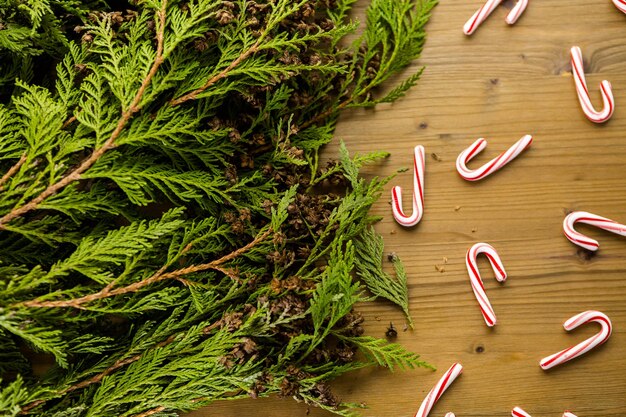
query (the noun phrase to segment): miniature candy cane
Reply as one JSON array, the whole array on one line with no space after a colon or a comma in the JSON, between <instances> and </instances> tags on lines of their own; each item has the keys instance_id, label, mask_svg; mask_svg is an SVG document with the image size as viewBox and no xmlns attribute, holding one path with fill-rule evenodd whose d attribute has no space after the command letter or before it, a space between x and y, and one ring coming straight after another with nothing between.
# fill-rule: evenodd
<instances>
[{"instance_id":1,"label":"miniature candy cane","mask_svg":"<svg viewBox=\"0 0 626 417\"><path fill-rule=\"evenodd\" d=\"M515 407L511 412L511 415L514 417L532 417L532 416L519 407Z\"/></svg>"},{"instance_id":2,"label":"miniature candy cane","mask_svg":"<svg viewBox=\"0 0 626 417\"><path fill-rule=\"evenodd\" d=\"M480 138L458 156L456 163L457 170L461 176L468 181L476 181L484 178L500 169L514 159L523 151L531 145L533 138L529 135L525 135L506 151L474 171L467 168L466 164L487 146L487 142L484 138Z\"/></svg>"},{"instance_id":3,"label":"miniature candy cane","mask_svg":"<svg viewBox=\"0 0 626 417\"><path fill-rule=\"evenodd\" d=\"M455 362L446 372L429 393L422 403L418 411L415 415L415 417L427 417L435 403L437 402L446 390L462 372L463 368L461 364ZM454 417L454 413L448 413L445 417Z\"/></svg>"},{"instance_id":4,"label":"miniature candy cane","mask_svg":"<svg viewBox=\"0 0 626 417\"><path fill-rule=\"evenodd\" d=\"M516 4L511 10L507 16L506 19L507 24L512 25L516 22L523 13L527 7L528 5L528 0L519 0Z\"/></svg>"},{"instance_id":5,"label":"miniature candy cane","mask_svg":"<svg viewBox=\"0 0 626 417\"><path fill-rule=\"evenodd\" d=\"M563 222L563 227L565 235L571 242L588 250L595 251L599 248L599 243L595 240L588 237L574 230L574 225L577 223L581 223L588 224L619 235L626 236L626 226L609 219L595 215L594 214L582 211L575 211L566 216Z\"/></svg>"},{"instance_id":6,"label":"miniature candy cane","mask_svg":"<svg viewBox=\"0 0 626 417\"><path fill-rule=\"evenodd\" d=\"M626 13L626 0L613 0L614 5L621 11L624 13Z\"/></svg>"},{"instance_id":7,"label":"miniature candy cane","mask_svg":"<svg viewBox=\"0 0 626 417\"><path fill-rule=\"evenodd\" d=\"M532 416L519 407L515 407L510 414L514 417L532 417ZM576 416L568 411L564 411L563 417L576 417Z\"/></svg>"},{"instance_id":8,"label":"miniature candy cane","mask_svg":"<svg viewBox=\"0 0 626 417\"><path fill-rule=\"evenodd\" d=\"M495 250L491 245L484 243L477 243L468 250L466 257L466 264L470 279L472 289L479 303L480 308L486 323L490 328L496 324L496 315L486 295L484 287L477 265L476 259L479 254L484 253L487 257L496 275L497 281L502 282L506 281L507 276L499 256Z\"/></svg>"},{"instance_id":9,"label":"miniature candy cane","mask_svg":"<svg viewBox=\"0 0 626 417\"><path fill-rule=\"evenodd\" d=\"M413 210L410 216L405 215L402 209L402 190L400 186L394 186L391 192L392 204L392 211L396 222L403 226L408 227L416 225L422 218L424 210L424 182L425 160L425 151L423 146L419 145L414 148L414 166L413 181L414 185L413 198Z\"/></svg>"},{"instance_id":10,"label":"miniature candy cane","mask_svg":"<svg viewBox=\"0 0 626 417\"><path fill-rule=\"evenodd\" d=\"M503 0L489 0L480 8L474 14L465 24L463 30L466 35L472 35L474 32L500 4ZM528 0L518 0L517 4L513 8L506 17L506 22L510 25L514 24L517 21L528 5Z\"/></svg>"},{"instance_id":11,"label":"miniature candy cane","mask_svg":"<svg viewBox=\"0 0 626 417\"><path fill-rule=\"evenodd\" d=\"M611 83L605 79L601 83L601 93L603 101L603 108L601 112L596 111L591 102L584 73L582 53L578 46L573 46L571 50L572 71L578 97L583 111L587 118L593 122L598 123L603 123L610 119L614 111L614 100L612 92Z\"/></svg>"},{"instance_id":12,"label":"miniature candy cane","mask_svg":"<svg viewBox=\"0 0 626 417\"><path fill-rule=\"evenodd\" d=\"M610 319L604 314L598 311L590 310L575 315L564 323L564 327L566 331L570 331L578 327L583 324L591 322L595 322L601 325L601 331L590 338L576 345L563 350L557 353L544 358L540 361L540 365L543 370L547 370L580 356L588 352L598 346L606 342L610 337L612 330L612 325Z\"/></svg>"}]
</instances>

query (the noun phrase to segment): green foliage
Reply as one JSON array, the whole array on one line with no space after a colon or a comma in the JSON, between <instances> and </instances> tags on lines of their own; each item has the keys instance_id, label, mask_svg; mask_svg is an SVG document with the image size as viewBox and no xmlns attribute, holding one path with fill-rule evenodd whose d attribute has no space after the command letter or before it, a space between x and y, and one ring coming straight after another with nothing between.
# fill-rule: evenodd
<instances>
[{"instance_id":1,"label":"green foliage","mask_svg":"<svg viewBox=\"0 0 626 417\"><path fill-rule=\"evenodd\" d=\"M29 393L27 388L21 375L18 375L16 379L8 384L4 388L0 393L0 411L6 416L19 416L22 407L19 405L28 399Z\"/></svg>"},{"instance_id":2,"label":"green foliage","mask_svg":"<svg viewBox=\"0 0 626 417\"><path fill-rule=\"evenodd\" d=\"M396 367L403 369L413 369L417 367L427 367L434 370L435 368L423 361L419 360L419 356L412 352L408 352L400 345L393 343L387 343L383 340L367 336L355 338L350 340L356 344L368 359L381 366L384 366L392 370Z\"/></svg>"},{"instance_id":3,"label":"green foliage","mask_svg":"<svg viewBox=\"0 0 626 417\"><path fill-rule=\"evenodd\" d=\"M376 295L398 303L409 316L406 277L399 262L393 279L381 270L382 241L370 227L378 218L368 214L389 179L362 179L361 168L387 156L384 152L352 156L341 141L338 160L321 165L320 149L331 142L339 113L343 108L395 101L419 80L420 71L377 100L370 92L417 58L424 44L424 26L435 1L371 1L363 35L350 47L344 41L358 26L347 19L354 1L321 2L281 0L270 1L158 0L124 3L130 10L116 10L120 2L64 0L0 0L0 384L0 415L99 416L175 415L219 400L282 394L343 416L355 415L356 404L343 403L327 388L327 381L369 364L403 369L427 365L398 345L363 335L354 311L359 301L369 301L361 281ZM30 357L37 352L54 362L43 377L34 371ZM367 360L350 359L358 348Z\"/></svg>"},{"instance_id":4,"label":"green foliage","mask_svg":"<svg viewBox=\"0 0 626 417\"><path fill-rule=\"evenodd\" d=\"M95 7L106 7L105 1L49 0L1 0L0 5L0 60L3 64L0 68L0 91L11 91L17 78L26 81L33 81L36 69L33 60L59 59L67 50L69 36L64 31L63 26L80 23L79 17L86 17L88 11Z\"/></svg>"},{"instance_id":5,"label":"green foliage","mask_svg":"<svg viewBox=\"0 0 626 417\"><path fill-rule=\"evenodd\" d=\"M368 228L355 243L356 253L358 261L356 265L357 276L363 280L370 292L376 296L384 298L392 302L401 307L412 327L413 325L409 310L409 302L406 273L400 258L394 255L392 260L395 271L395 278L391 276L383 270L381 262L384 256L384 243L382 237L375 232L372 228Z\"/></svg>"},{"instance_id":6,"label":"green foliage","mask_svg":"<svg viewBox=\"0 0 626 417\"><path fill-rule=\"evenodd\" d=\"M182 210L178 209L165 213L161 219L148 222L142 221L108 232L106 236L99 238L88 236L83 239L72 254L67 258L54 264L44 278L47 282L51 282L72 272L80 274L100 284L109 284L114 277L112 269L132 260L141 252L151 248L156 240L165 235L171 234L182 226L183 222L180 218Z\"/></svg>"},{"instance_id":7,"label":"green foliage","mask_svg":"<svg viewBox=\"0 0 626 417\"><path fill-rule=\"evenodd\" d=\"M63 332L59 329L41 326L26 317L12 314L10 315L4 315L0 316L0 327L27 342L40 351L52 354L59 365L63 367L68 367L66 347L67 349L68 344L63 338Z\"/></svg>"},{"instance_id":8,"label":"green foliage","mask_svg":"<svg viewBox=\"0 0 626 417\"><path fill-rule=\"evenodd\" d=\"M352 281L351 273L354 268L354 248L349 240L344 246L340 240L332 249L328 265L323 274L311 301L310 311L314 328L313 338L309 346L308 352L312 351L328 334L337 323L352 310L354 304L361 299L361 285Z\"/></svg>"}]
</instances>

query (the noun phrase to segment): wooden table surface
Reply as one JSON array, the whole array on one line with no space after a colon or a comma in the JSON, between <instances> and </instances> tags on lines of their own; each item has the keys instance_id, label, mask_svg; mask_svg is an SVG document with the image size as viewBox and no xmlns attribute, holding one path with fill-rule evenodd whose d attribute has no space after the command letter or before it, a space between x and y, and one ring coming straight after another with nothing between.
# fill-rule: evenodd
<instances>
[{"instance_id":1,"label":"wooden table surface","mask_svg":"<svg viewBox=\"0 0 626 417\"><path fill-rule=\"evenodd\" d=\"M427 68L418 86L396 104L344 114L336 133L353 153L381 149L392 152L391 158L368 172L385 176L402 167L411 167L412 148L419 143L426 147L426 212L420 224L413 229L401 229L392 219L387 193L373 211L385 217L376 228L385 236L386 250L398 253L407 266L414 331L399 332L397 340L439 368L437 372L423 370L391 373L383 369L369 369L343 378L335 384L343 400L367 403L363 416L392 417L413 416L425 395L453 362L463 363L465 370L430 413L439 417L452 410L459 416L507 416L515 405L535 416L561 416L566 408L580 417L621 416L626 412L626 238L581 225L579 230L601 241L600 251L591 257L563 237L562 220L570 210L584 210L626 223L626 17L608 1L563 0L533 1L515 26L509 27L503 20L514 2L505 2L470 38L462 34L463 24L481 4L482 0L441 0L428 27L428 41L423 55L404 76L424 64ZM544 373L537 364L541 358L593 335L600 328L589 324L567 334L561 324L572 315L590 309L600 310L611 318L615 330L609 342L577 360ZM487 328L471 289L463 257L469 246L482 241L491 243L499 252L510 277L504 285L497 284L486 260L479 261L487 292L499 319L496 328ZM500 153L526 133L534 135L533 146L497 174L477 183L464 182L455 171L455 157L478 137L488 138L489 146L469 166L476 167ZM575 44L582 48L592 101L600 107L599 82L607 78L612 84L617 106L612 120L600 126L586 120L577 101L568 51ZM286 417L307 415L307 407L290 399L273 398L220 403L191 414L195 417ZM369 334L383 337L390 320L401 329L404 323L401 312L389 303L377 302L362 306ZM401 173L387 188L401 184L409 196L412 190L412 171ZM312 408L309 417L332 415ZM365 2L360 2L356 15L361 15Z\"/></svg>"}]
</instances>

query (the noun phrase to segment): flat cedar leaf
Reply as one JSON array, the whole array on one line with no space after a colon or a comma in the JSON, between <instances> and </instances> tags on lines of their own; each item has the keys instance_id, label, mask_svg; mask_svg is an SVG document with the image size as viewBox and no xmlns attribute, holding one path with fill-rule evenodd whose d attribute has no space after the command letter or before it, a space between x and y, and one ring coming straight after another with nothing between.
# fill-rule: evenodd
<instances>
[{"instance_id":1,"label":"flat cedar leaf","mask_svg":"<svg viewBox=\"0 0 626 417\"><path fill-rule=\"evenodd\" d=\"M108 284L115 278L114 267L121 265L127 259L139 253L150 248L154 241L177 230L183 226L184 221L180 219L183 209L174 209L164 214L161 219L148 222L140 221L110 232L102 238L90 237L84 238L74 252L67 258L54 264L46 276L48 280L65 276L75 271L101 284Z\"/></svg>"},{"instance_id":2,"label":"flat cedar leaf","mask_svg":"<svg viewBox=\"0 0 626 417\"><path fill-rule=\"evenodd\" d=\"M363 280L369 290L376 296L382 297L398 305L404 312L411 327L413 326L412 319L409 312L409 302L407 282L407 277L400 259L396 255L393 261L396 274L394 278L384 271L382 266L382 262L384 254L384 243L382 237L372 228L367 228L355 243L356 254L357 258L356 267L357 276Z\"/></svg>"},{"instance_id":3,"label":"flat cedar leaf","mask_svg":"<svg viewBox=\"0 0 626 417\"><path fill-rule=\"evenodd\" d=\"M181 201L186 202L194 200L209 206L209 202L220 203L227 197L223 189L226 185L226 181L202 171L175 172L170 166L153 164L147 157L129 161L121 158L121 154L113 154L83 177L94 179L102 178L114 181L126 194L132 203L139 205L145 205L156 200L157 196L162 195L173 201Z\"/></svg>"},{"instance_id":4,"label":"flat cedar leaf","mask_svg":"<svg viewBox=\"0 0 626 417\"><path fill-rule=\"evenodd\" d=\"M40 325L31 320L27 321L21 320L19 316L9 317L3 314L0 318L0 327L24 340L36 349L43 352L52 354L58 365L64 368L68 367L66 344L64 340L62 330Z\"/></svg>"},{"instance_id":5,"label":"flat cedar leaf","mask_svg":"<svg viewBox=\"0 0 626 417\"><path fill-rule=\"evenodd\" d=\"M393 102L404 96L409 89L416 85L422 74L424 70L424 66L415 73L399 84L389 92L385 96L377 100L373 103L380 103L384 102L389 103Z\"/></svg>"},{"instance_id":6,"label":"flat cedar leaf","mask_svg":"<svg viewBox=\"0 0 626 417\"><path fill-rule=\"evenodd\" d=\"M272 219L271 223L272 225L272 229L276 231L280 229L281 225L285 222L288 216L288 207L292 202L295 196L298 187L294 185L285 193L278 203L276 207L271 207Z\"/></svg>"},{"instance_id":7,"label":"flat cedar leaf","mask_svg":"<svg viewBox=\"0 0 626 417\"><path fill-rule=\"evenodd\" d=\"M0 392L0 411L2 415L14 417L18 416L21 411L21 403L28 399L30 393L28 388L20 374L18 374L15 380L11 382L7 385L3 385L3 388ZM0 380L0 384L4 381Z\"/></svg>"},{"instance_id":8,"label":"flat cedar leaf","mask_svg":"<svg viewBox=\"0 0 626 417\"><path fill-rule=\"evenodd\" d=\"M403 369L413 369L419 367L425 367L435 370L431 365L419 359L419 355L406 350L403 346L395 343L389 343L382 339L375 338L368 336L350 338L350 341L356 344L368 359L381 366L384 366L392 370L396 367Z\"/></svg>"}]
</instances>

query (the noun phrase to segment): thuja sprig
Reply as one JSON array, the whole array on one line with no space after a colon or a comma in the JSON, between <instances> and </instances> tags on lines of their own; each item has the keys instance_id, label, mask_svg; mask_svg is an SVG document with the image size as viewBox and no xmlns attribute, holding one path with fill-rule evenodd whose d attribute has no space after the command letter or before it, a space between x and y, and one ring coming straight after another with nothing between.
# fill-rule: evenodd
<instances>
[{"instance_id":1,"label":"thuja sprig","mask_svg":"<svg viewBox=\"0 0 626 417\"><path fill-rule=\"evenodd\" d=\"M378 219L367 212L378 199L387 179L361 179L358 170L386 153L350 156L342 143L339 159L321 167L320 149L332 140L337 114L343 108L398 99L420 76L415 74L383 98L374 97L376 87L407 65L423 48L424 26L435 1L371 2L363 36L350 47L341 41L358 26L346 20L353 1L277 1L151 0L132 3L129 10L115 10L116 3L32 0L27 14L0 14L0 51L8 59L12 78L25 59L35 62L35 71L46 76L4 80L0 109L0 376L0 415L105 416L173 415L220 400L280 394L344 415L353 415L354 404L342 403L330 390L327 382L348 371L371 365L403 369L427 365L401 346L363 335L362 318L354 309L357 302L371 300L365 288L406 308L406 280L399 270L391 292L383 293L365 273L387 278L380 268L382 243L371 237L371 224ZM26 59L3 49L3 37L21 34L26 24L36 32L54 33L62 52L55 55L42 46L41 60L33 48ZM50 356L51 367L44 377L34 374L31 356L34 351Z\"/></svg>"}]
</instances>

